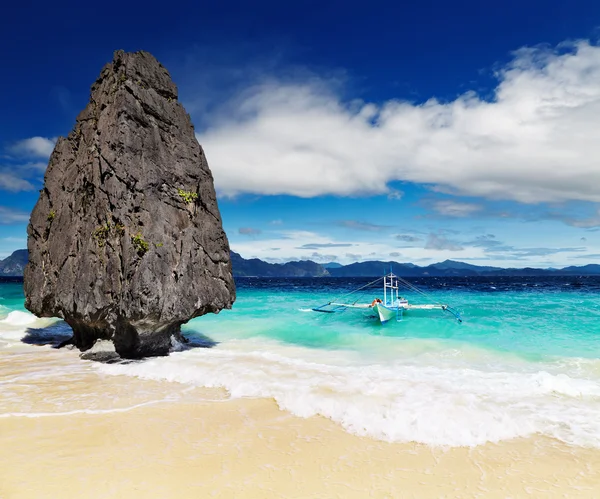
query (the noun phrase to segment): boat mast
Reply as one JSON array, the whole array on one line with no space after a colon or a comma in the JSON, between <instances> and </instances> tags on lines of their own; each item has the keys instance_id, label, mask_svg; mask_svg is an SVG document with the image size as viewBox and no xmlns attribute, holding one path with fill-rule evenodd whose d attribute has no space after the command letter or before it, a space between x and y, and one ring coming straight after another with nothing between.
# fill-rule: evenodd
<instances>
[{"instance_id":1,"label":"boat mast","mask_svg":"<svg viewBox=\"0 0 600 499\"><path fill-rule=\"evenodd\" d=\"M383 301L384 305L387 305L387 278L388 277L384 276L384 297Z\"/></svg>"},{"instance_id":2,"label":"boat mast","mask_svg":"<svg viewBox=\"0 0 600 499\"><path fill-rule=\"evenodd\" d=\"M388 306L394 306L394 304L398 302L399 297L398 290L398 280L394 280L395 275L390 272L390 274L384 277L384 304ZM389 303L388 300L388 295L387 291L388 287L390 289L389 296Z\"/></svg>"}]
</instances>

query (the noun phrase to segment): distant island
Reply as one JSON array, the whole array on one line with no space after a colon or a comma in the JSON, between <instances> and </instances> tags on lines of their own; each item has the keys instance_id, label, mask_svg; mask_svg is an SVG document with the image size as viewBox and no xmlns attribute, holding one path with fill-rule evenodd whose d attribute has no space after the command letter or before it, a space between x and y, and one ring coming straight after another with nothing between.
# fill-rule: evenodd
<instances>
[{"instance_id":1,"label":"distant island","mask_svg":"<svg viewBox=\"0 0 600 499\"><path fill-rule=\"evenodd\" d=\"M8 257L3 260L0 260L0 276L10 277L15 276L23 276L25 266L28 262L28 253L27 249L21 249L16 251L15 251Z\"/></svg>"},{"instance_id":2,"label":"distant island","mask_svg":"<svg viewBox=\"0 0 600 499\"><path fill-rule=\"evenodd\" d=\"M231 256L234 277L375 277L380 276L391 268L397 274L404 277L493 276L531 276L542 275L546 276L575 275L600 275L600 264L590 264L582 266L570 266L559 269L544 269L527 267L523 268L504 268L488 266L479 266L452 260L447 260L426 266L420 266L410 263L402 263L391 261L374 261L360 262L344 265L334 262L322 264L308 260L294 261L281 264L269 263L259 259L245 259L239 254L232 251ZM24 268L27 263L27 249L16 251L4 260L0 260L0 276L22 276Z\"/></svg>"}]
</instances>

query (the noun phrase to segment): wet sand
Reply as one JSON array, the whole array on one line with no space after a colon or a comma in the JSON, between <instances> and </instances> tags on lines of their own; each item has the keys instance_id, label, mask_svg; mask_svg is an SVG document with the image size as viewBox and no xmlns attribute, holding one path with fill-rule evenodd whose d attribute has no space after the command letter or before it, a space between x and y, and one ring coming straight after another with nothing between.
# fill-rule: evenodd
<instances>
[{"instance_id":1,"label":"wet sand","mask_svg":"<svg viewBox=\"0 0 600 499\"><path fill-rule=\"evenodd\" d=\"M571 446L540 436L469 448L433 448L415 443L393 444L351 435L325 417L302 419L279 410L274 401L265 399L228 399L223 390L192 388L176 383L148 381L124 376L109 376L96 373L92 364L77 360L75 352L67 354L43 348L0 356L0 453L0 499L27 498L272 498L310 498L547 497L600 497L600 451ZM78 364L76 372L60 369Z\"/></svg>"}]
</instances>

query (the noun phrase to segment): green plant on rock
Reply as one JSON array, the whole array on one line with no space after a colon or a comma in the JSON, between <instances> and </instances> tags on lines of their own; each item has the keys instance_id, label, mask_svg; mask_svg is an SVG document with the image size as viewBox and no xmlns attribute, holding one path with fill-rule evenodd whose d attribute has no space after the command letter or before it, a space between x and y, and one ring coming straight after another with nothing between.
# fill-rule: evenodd
<instances>
[{"instance_id":1,"label":"green plant on rock","mask_svg":"<svg viewBox=\"0 0 600 499\"><path fill-rule=\"evenodd\" d=\"M143 256L149 249L149 243L143 239L141 232L138 232L137 234L130 236L134 247L139 256Z\"/></svg>"},{"instance_id":2,"label":"green plant on rock","mask_svg":"<svg viewBox=\"0 0 600 499\"><path fill-rule=\"evenodd\" d=\"M99 226L93 231L92 235L99 247L103 247L106 243L110 236L115 236L120 237L124 235L126 227L123 224L119 223L112 224L109 220L109 215L107 215L107 221L104 225Z\"/></svg>"},{"instance_id":3,"label":"green plant on rock","mask_svg":"<svg viewBox=\"0 0 600 499\"><path fill-rule=\"evenodd\" d=\"M198 194L194 192L190 191L186 191L182 189L178 189L178 195L187 203L191 203L195 201L198 197Z\"/></svg>"},{"instance_id":4,"label":"green plant on rock","mask_svg":"<svg viewBox=\"0 0 600 499\"><path fill-rule=\"evenodd\" d=\"M56 214L55 210L50 210L50 211L47 216L47 221L51 223L55 219L56 215Z\"/></svg>"},{"instance_id":5,"label":"green plant on rock","mask_svg":"<svg viewBox=\"0 0 600 499\"><path fill-rule=\"evenodd\" d=\"M110 226L107 222L107 224L97 227L94 231L92 235L99 247L103 247L105 244L108 237L110 233Z\"/></svg>"}]
</instances>

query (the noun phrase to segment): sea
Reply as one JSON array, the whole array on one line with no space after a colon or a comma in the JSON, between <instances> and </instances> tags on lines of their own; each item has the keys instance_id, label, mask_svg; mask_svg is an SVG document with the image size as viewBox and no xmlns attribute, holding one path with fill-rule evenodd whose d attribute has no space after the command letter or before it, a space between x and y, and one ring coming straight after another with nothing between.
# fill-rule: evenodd
<instances>
[{"instance_id":1,"label":"sea","mask_svg":"<svg viewBox=\"0 0 600 499\"><path fill-rule=\"evenodd\" d=\"M459 310L463 320L460 324L451 314L438 310L405 313L400 321L379 324L369 310L348 310L334 314L316 313L311 309L337 298L368 303L382 295L381 281L347 297L348 293L369 283L369 278L236 278L237 298L232 309L194 319L181 328L190 341L185 345L174 342L170 356L112 364L80 360L75 352L54 347L70 333L67 324L57 319L37 319L25 310L22 281L0 281L0 363L5 364L0 374L0 417L10 417L19 406L21 415L36 417L35 412L27 413L29 391L12 389L17 385L26 386L29 380L57 375L50 369L36 369L34 359L63 354L67 360L60 364L61 376L75 376L84 369L102 377L127 376L169 383L174 387L222 387L230 398L273 398L281 409L300 417L323 416L353 434L391 442L417 442L434 446L472 446L536 435L550 437L574 446L600 447L600 277L520 277L419 278L410 280L429 297L407 291L403 294L412 303L441 302ZM17 358L33 359L21 364L17 373L6 367Z\"/></svg>"}]
</instances>

